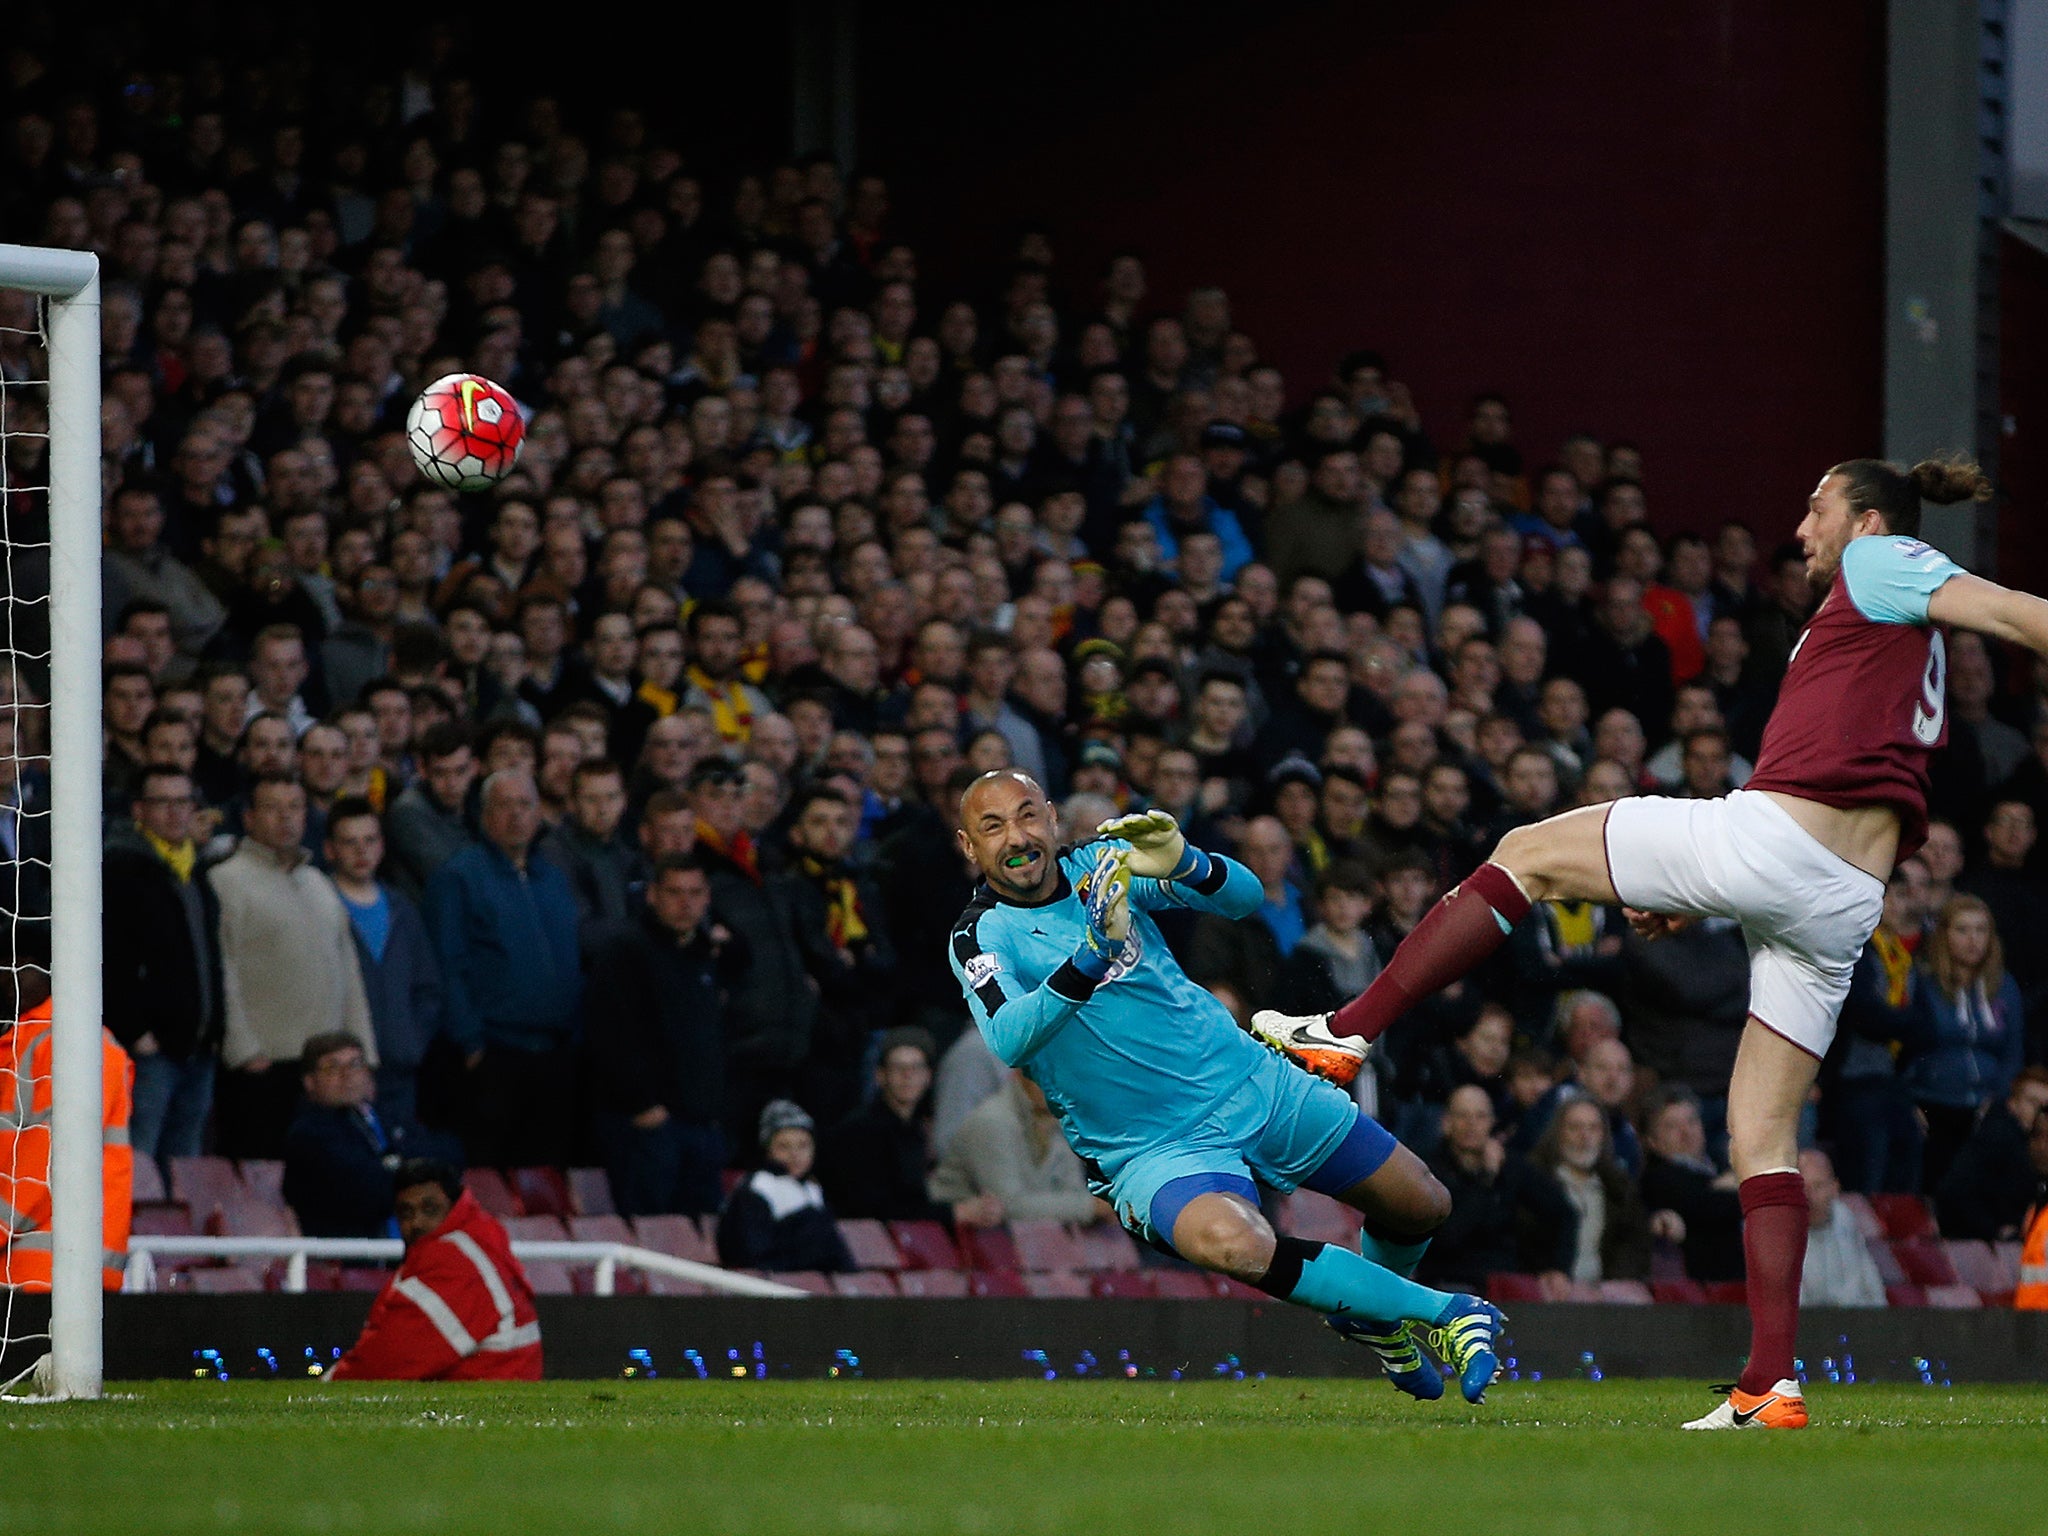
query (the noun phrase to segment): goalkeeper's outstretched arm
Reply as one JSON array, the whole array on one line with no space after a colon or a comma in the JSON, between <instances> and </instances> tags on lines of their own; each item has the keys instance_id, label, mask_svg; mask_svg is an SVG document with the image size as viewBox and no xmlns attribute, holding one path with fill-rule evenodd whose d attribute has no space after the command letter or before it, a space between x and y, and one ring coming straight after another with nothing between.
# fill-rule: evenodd
<instances>
[{"instance_id":1,"label":"goalkeeper's outstretched arm","mask_svg":"<svg viewBox=\"0 0 2048 1536\"><path fill-rule=\"evenodd\" d=\"M1133 877L1131 902L1144 911L1172 905L1238 919L1251 915L1263 901L1263 885L1245 866L1226 856L1208 853L1188 843L1172 814L1155 809L1105 821L1096 829L1099 836L1130 848L1127 864Z\"/></svg>"}]
</instances>

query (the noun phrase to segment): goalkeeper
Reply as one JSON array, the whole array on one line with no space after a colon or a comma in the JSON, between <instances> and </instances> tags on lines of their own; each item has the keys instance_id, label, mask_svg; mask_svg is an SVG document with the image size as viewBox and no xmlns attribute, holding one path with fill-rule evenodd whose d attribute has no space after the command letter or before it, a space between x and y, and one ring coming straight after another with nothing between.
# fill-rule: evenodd
<instances>
[{"instance_id":1,"label":"goalkeeper","mask_svg":"<svg viewBox=\"0 0 2048 1536\"><path fill-rule=\"evenodd\" d=\"M1373 1349L1395 1386L1421 1399L1441 1397L1444 1380L1424 1345L1457 1374L1464 1397L1476 1403L1495 1374L1499 1312L1482 1300L1428 1289L1408 1279L1451 1201L1425 1165L1330 1084L1304 1072L1239 1029L1224 1006L1185 976L1148 913L1171 905L1243 919L1260 905L1261 883L1239 863L1189 846L1170 814L1154 811L1102 823L1098 842L1062 852L1056 811L1029 775L1001 770L978 778L962 797L959 844L985 877L952 933L952 964L990 1048L1037 1082L1087 1169L1092 1185L1135 1236L1288 1301L1320 1311L1339 1333ZM1363 1252L1276 1234L1260 1212L1253 1175L1284 1191L1306 1186L1364 1213Z\"/></svg>"}]
</instances>

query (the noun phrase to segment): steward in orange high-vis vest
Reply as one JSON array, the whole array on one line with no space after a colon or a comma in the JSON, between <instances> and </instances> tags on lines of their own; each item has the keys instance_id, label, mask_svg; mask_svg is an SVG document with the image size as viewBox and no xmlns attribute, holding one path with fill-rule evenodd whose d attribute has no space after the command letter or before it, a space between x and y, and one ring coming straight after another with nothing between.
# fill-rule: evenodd
<instances>
[{"instance_id":1,"label":"steward in orange high-vis vest","mask_svg":"<svg viewBox=\"0 0 2048 1536\"><path fill-rule=\"evenodd\" d=\"M22 1015L0 1040L0 1284L46 1293L51 1287L52 1261L50 1170L52 1011L47 997ZM133 1167L129 1130L132 1101L132 1064L124 1049L102 1029L103 1243L103 1286L118 1291L125 1268L132 1213Z\"/></svg>"},{"instance_id":2,"label":"steward in orange high-vis vest","mask_svg":"<svg viewBox=\"0 0 2048 1536\"><path fill-rule=\"evenodd\" d=\"M2018 1285L2014 1299L2015 1308L2048 1311L2048 1108L2036 1113L2029 1135L2028 1153L2035 1172L2042 1182L2025 1224Z\"/></svg>"}]
</instances>

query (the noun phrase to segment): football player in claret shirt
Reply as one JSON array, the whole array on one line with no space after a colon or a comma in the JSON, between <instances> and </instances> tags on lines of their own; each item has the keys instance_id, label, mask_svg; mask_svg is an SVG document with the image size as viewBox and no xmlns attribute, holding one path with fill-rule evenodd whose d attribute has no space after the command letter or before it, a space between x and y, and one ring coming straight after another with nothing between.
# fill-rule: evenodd
<instances>
[{"instance_id":1,"label":"football player in claret shirt","mask_svg":"<svg viewBox=\"0 0 2048 1536\"><path fill-rule=\"evenodd\" d=\"M1042 1090L1097 1193L1138 1238L1325 1316L1336 1332L1372 1349L1395 1387L1423 1400L1442 1396L1443 1378L1425 1346L1451 1367L1467 1400L1477 1403L1496 1373L1500 1313L1481 1299L1431 1290L1408 1278L1450 1208L1449 1195L1418 1158L1357 1109L1345 1093L1294 1066L1241 1030L1221 1002L1186 978L1149 914L1177 907L1243 919L1259 909L1264 890L1245 866L1190 846L1170 814L1155 810L1102 823L1098 842L1063 852L1057 816L1037 781L1017 770L995 770L974 781L961 800L959 843L985 878L952 932L951 961L976 1022L997 1058L1022 1070ZM1302 1186L1334 1197L1365 1214L1362 1251L1276 1234L1260 1212L1253 1173L1283 1192Z\"/></svg>"},{"instance_id":2,"label":"football player in claret shirt","mask_svg":"<svg viewBox=\"0 0 2048 1536\"><path fill-rule=\"evenodd\" d=\"M1330 1016L1255 1015L1253 1030L1309 1066L1346 1079L1363 1059L1364 1047L1420 999L1468 973L1500 944L1536 900L1621 902L1639 933L1652 938L1705 915L1739 919L1750 950L1750 1009L1727 1102L1731 1160L1740 1184L1752 1340L1747 1367L1721 1403L1686 1428L1802 1428L1808 1420L1793 1355L1807 1226L1806 1194L1796 1167L1796 1120L1831 1040L1855 962L1881 914L1887 877L1925 839L1929 757L1947 739L1945 629L1959 626L2048 655L2048 602L1970 575L1918 538L1922 504L1989 499L1991 484L1974 463L1926 460L1910 468L1856 459L1828 469L1811 494L1797 533L1811 584L1825 596L1797 643L1746 788L1717 799L1624 798L1509 831L1483 865L1418 923L1369 990Z\"/></svg>"}]
</instances>

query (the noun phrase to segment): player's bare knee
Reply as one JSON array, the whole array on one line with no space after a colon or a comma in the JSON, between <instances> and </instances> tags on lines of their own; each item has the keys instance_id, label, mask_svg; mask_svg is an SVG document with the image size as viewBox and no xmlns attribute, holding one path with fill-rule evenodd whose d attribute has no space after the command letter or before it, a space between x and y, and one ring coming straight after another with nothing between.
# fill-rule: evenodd
<instances>
[{"instance_id":1,"label":"player's bare knee","mask_svg":"<svg viewBox=\"0 0 2048 1536\"><path fill-rule=\"evenodd\" d=\"M1508 872L1531 900L1540 900L1548 886L1548 873L1545 862L1545 838L1540 823L1514 828L1502 835L1488 859Z\"/></svg>"},{"instance_id":2,"label":"player's bare knee","mask_svg":"<svg viewBox=\"0 0 2048 1536\"><path fill-rule=\"evenodd\" d=\"M1418 1239L1431 1235L1447 1221L1452 1211L1452 1198L1447 1188L1432 1174L1426 1174L1417 1195L1417 1214L1422 1228L1413 1235Z\"/></svg>"},{"instance_id":3,"label":"player's bare knee","mask_svg":"<svg viewBox=\"0 0 2048 1536\"><path fill-rule=\"evenodd\" d=\"M1256 1211L1235 1201L1219 1199L1212 1204L1205 1200L1192 1203L1174 1224L1173 1245L1186 1259L1247 1281L1262 1277L1271 1266L1275 1242L1273 1231Z\"/></svg>"}]
</instances>

